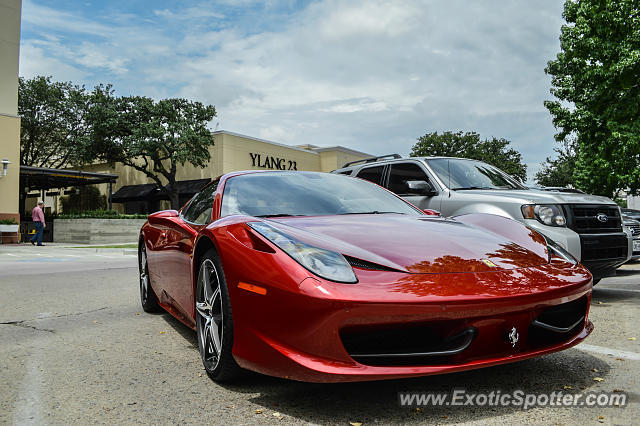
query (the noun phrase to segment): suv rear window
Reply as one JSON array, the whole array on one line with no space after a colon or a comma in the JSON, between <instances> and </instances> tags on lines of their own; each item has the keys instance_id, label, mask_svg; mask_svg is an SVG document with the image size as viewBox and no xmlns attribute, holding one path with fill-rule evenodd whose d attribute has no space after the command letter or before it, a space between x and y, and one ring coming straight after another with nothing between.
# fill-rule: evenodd
<instances>
[{"instance_id":1,"label":"suv rear window","mask_svg":"<svg viewBox=\"0 0 640 426\"><path fill-rule=\"evenodd\" d=\"M364 179L379 185L382 185L382 178L383 174L384 166L375 166L373 167L369 167L361 169L357 174L357 177Z\"/></svg>"}]
</instances>

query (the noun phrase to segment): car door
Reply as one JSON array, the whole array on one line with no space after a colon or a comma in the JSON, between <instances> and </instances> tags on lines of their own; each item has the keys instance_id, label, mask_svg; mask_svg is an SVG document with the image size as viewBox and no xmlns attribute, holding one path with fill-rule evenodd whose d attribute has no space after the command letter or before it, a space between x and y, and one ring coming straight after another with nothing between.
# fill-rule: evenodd
<instances>
[{"instance_id":1,"label":"car door","mask_svg":"<svg viewBox=\"0 0 640 426\"><path fill-rule=\"evenodd\" d=\"M437 187L423 167L417 162L399 162L390 164L386 186L389 190L395 193L421 209L441 210L441 191L438 191Z\"/></svg>"},{"instance_id":2,"label":"car door","mask_svg":"<svg viewBox=\"0 0 640 426\"><path fill-rule=\"evenodd\" d=\"M217 181L206 187L192 199L182 212L179 218L171 228L166 231L164 253L164 264L162 268L164 272L163 281L172 306L176 307L187 319L192 318L194 313L191 262L191 256L194 247L194 243L199 231L211 221L214 197L217 186Z\"/></svg>"}]
</instances>

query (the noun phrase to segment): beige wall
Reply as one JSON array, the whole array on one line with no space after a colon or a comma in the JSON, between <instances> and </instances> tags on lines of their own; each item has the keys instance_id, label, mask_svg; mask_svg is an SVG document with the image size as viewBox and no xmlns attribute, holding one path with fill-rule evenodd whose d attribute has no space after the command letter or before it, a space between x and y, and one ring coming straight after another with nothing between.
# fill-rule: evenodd
<instances>
[{"instance_id":1,"label":"beige wall","mask_svg":"<svg viewBox=\"0 0 640 426\"><path fill-rule=\"evenodd\" d=\"M0 178L0 219L15 218L17 222L19 218L18 212L19 208L19 142L20 120L16 117L0 115L0 160L6 159L11 162L7 171L7 176ZM0 171L2 166L0 165Z\"/></svg>"},{"instance_id":2,"label":"beige wall","mask_svg":"<svg viewBox=\"0 0 640 426\"><path fill-rule=\"evenodd\" d=\"M0 0L0 113L4 114L17 115L18 66L19 54L20 32L21 0Z\"/></svg>"},{"instance_id":3,"label":"beige wall","mask_svg":"<svg viewBox=\"0 0 640 426\"><path fill-rule=\"evenodd\" d=\"M226 173L242 170L260 170L275 169L282 167L286 170L295 165L296 169L300 171L319 171L328 172L341 167L345 162L370 157L370 155L341 147L321 148L317 152L312 145L303 146L308 149L272 142L224 131L216 131L214 135L214 146L210 148L211 161L203 168L195 167L189 164L178 168L177 177L178 181L208 178L212 179ZM113 187L114 192L122 186L142 184L154 182L143 173L119 163L112 167L106 164L96 164L83 167L84 171L111 173L117 174L119 177ZM98 185L102 193L107 195L108 185ZM119 211L123 210L121 205L114 204L114 209Z\"/></svg>"},{"instance_id":4,"label":"beige wall","mask_svg":"<svg viewBox=\"0 0 640 426\"><path fill-rule=\"evenodd\" d=\"M19 220L18 210L19 206L18 192L19 184L19 143L20 121L17 116L18 72L21 2L20 0L0 0L0 160L5 159L10 160L7 176L0 178L0 219L13 218Z\"/></svg>"},{"instance_id":5,"label":"beige wall","mask_svg":"<svg viewBox=\"0 0 640 426\"><path fill-rule=\"evenodd\" d=\"M239 170L253 170L276 169L279 167L273 164L271 158L278 160L279 165L282 169L287 170L294 165L297 170L320 171L320 155L314 152L290 146L273 143L257 139L244 137L237 135L225 133L218 133L215 137L222 136L222 174ZM271 166L261 167L259 165L264 165L266 161L272 162ZM252 160L251 154L254 154L255 166Z\"/></svg>"},{"instance_id":6,"label":"beige wall","mask_svg":"<svg viewBox=\"0 0 640 426\"><path fill-rule=\"evenodd\" d=\"M281 159L280 163L286 170L290 166L289 162L294 162L297 170L329 172L342 166L345 162L370 157L370 155L349 150L340 151L340 147L319 152L271 142L227 132L214 132L215 145L210 149L211 160L207 166L200 168L187 164L178 168L177 181L210 178L215 178L228 172L243 170L259 170L274 169L274 167L262 167L268 157ZM83 167L84 171L111 173L116 173L119 177L114 187L114 191L123 186L148 183L153 182L145 174L118 162L113 168L105 164L96 164Z\"/></svg>"}]
</instances>

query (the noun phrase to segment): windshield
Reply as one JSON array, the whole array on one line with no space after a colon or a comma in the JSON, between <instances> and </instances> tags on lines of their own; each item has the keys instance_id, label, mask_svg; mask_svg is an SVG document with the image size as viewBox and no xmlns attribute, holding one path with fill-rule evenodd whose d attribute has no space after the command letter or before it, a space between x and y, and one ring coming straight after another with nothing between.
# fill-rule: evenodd
<instances>
[{"instance_id":1,"label":"windshield","mask_svg":"<svg viewBox=\"0 0 640 426\"><path fill-rule=\"evenodd\" d=\"M371 214L397 213L417 215L421 212L387 191L367 181L341 175L311 172L266 172L236 176L227 180L222 199L221 216L236 214L265 217L272 216L304 216L354 214L364 213Z\"/></svg>"},{"instance_id":2,"label":"windshield","mask_svg":"<svg viewBox=\"0 0 640 426\"><path fill-rule=\"evenodd\" d=\"M454 190L465 189L527 189L514 179L495 167L481 161L451 158L453 159L442 158L427 160L428 164L439 177L445 185Z\"/></svg>"}]
</instances>

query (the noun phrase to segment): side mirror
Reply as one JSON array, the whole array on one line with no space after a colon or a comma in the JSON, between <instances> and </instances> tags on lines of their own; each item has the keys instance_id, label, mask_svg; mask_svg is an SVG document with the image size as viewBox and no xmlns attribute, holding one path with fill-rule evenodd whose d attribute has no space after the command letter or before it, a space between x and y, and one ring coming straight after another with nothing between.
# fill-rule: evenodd
<instances>
[{"instance_id":1,"label":"side mirror","mask_svg":"<svg viewBox=\"0 0 640 426\"><path fill-rule=\"evenodd\" d=\"M406 182L408 188L407 192L410 194L415 194L419 195L432 196L437 194L437 192L431 183L427 181L421 180L411 180Z\"/></svg>"},{"instance_id":2,"label":"side mirror","mask_svg":"<svg viewBox=\"0 0 640 426\"><path fill-rule=\"evenodd\" d=\"M179 212L175 210L164 210L153 213L148 216L148 220L151 225L159 227L166 227L168 224L168 219L174 218L179 216Z\"/></svg>"},{"instance_id":3,"label":"side mirror","mask_svg":"<svg viewBox=\"0 0 640 426\"><path fill-rule=\"evenodd\" d=\"M180 213L176 210L162 210L149 215L149 217L165 218L178 217Z\"/></svg>"}]
</instances>

